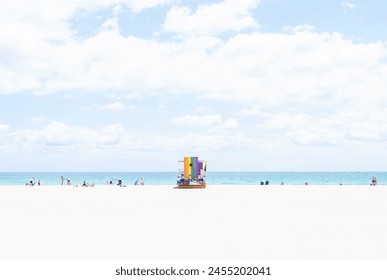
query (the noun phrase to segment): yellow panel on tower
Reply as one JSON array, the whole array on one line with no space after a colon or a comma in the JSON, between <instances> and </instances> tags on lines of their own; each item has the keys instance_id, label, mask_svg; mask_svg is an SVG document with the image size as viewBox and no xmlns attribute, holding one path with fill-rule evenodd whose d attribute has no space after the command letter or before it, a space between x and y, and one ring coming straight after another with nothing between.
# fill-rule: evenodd
<instances>
[{"instance_id":1,"label":"yellow panel on tower","mask_svg":"<svg viewBox=\"0 0 387 280\"><path fill-rule=\"evenodd\" d=\"M190 178L190 173L191 173L190 171L191 157L184 157L184 177L186 178Z\"/></svg>"}]
</instances>

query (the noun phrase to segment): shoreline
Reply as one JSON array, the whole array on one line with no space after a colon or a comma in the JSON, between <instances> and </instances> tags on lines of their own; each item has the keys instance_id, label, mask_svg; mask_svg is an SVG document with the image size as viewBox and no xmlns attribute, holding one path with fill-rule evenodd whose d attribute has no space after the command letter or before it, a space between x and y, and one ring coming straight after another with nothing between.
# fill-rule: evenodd
<instances>
[{"instance_id":1,"label":"shoreline","mask_svg":"<svg viewBox=\"0 0 387 280\"><path fill-rule=\"evenodd\" d=\"M381 184L374 185L358 184L313 184L309 183L308 185L302 184L271 184L267 185L253 184L207 184L205 188L218 188L239 187L237 188L245 187L249 187L268 188L272 187L276 188L297 187L342 187L369 187L371 188L386 187L387 185ZM43 184L39 186L40 185L35 184L34 186L22 184L0 184L0 188L5 187L14 187L21 188L19 187L38 188L93 188L92 186L86 187L82 187L82 183L77 185L75 184L68 185L52 184L47 185ZM135 185L127 185L121 187L117 185L95 184L94 188L103 188L109 189L118 188L145 188L152 187L173 188L178 185L172 184L157 184Z\"/></svg>"},{"instance_id":2,"label":"shoreline","mask_svg":"<svg viewBox=\"0 0 387 280\"><path fill-rule=\"evenodd\" d=\"M372 177L376 176L378 184L386 184L387 180L387 172L208 172L207 177L207 185L259 185L263 183L269 182L269 185L279 185L282 183L289 186L296 185L304 185L306 181L311 185L341 185L368 185L372 182ZM24 185L32 180L37 184L39 180L45 185L60 185L62 176L65 186L68 179L73 184L81 185L84 181L98 184L99 186L111 181L115 184L120 180L128 186L133 185L138 180L142 178L145 180L145 185L175 185L177 178L177 172L30 172L17 172L13 173L0 173L0 185L12 184L13 185Z\"/></svg>"}]
</instances>

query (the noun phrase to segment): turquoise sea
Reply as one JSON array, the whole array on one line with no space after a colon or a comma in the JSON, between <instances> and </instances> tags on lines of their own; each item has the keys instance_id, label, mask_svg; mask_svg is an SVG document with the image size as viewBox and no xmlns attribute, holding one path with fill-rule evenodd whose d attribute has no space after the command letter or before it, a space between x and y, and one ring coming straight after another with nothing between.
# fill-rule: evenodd
<instances>
[{"instance_id":1,"label":"turquoise sea","mask_svg":"<svg viewBox=\"0 0 387 280\"><path fill-rule=\"evenodd\" d=\"M207 184L221 185L257 185L268 180L270 184L280 185L282 182L286 185L302 185L307 182L311 185L338 185L341 183L344 185L369 185L373 175L377 178L378 184L387 184L387 172L207 172ZM145 185L172 185L176 184L178 174L175 172L0 172L0 185L25 185L32 177L35 178L35 182L41 181L44 185L60 185L62 176L71 180L71 184L76 184L80 185L83 181L100 185L104 185L108 181L112 181L115 183L120 179L126 185L134 185L136 179L144 178Z\"/></svg>"}]
</instances>

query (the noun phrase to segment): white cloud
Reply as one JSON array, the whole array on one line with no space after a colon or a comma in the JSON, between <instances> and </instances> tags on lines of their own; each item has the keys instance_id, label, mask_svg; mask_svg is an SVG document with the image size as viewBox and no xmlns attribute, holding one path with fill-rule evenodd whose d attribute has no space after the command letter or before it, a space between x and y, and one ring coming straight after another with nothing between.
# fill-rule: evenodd
<instances>
[{"instance_id":1,"label":"white cloud","mask_svg":"<svg viewBox=\"0 0 387 280\"><path fill-rule=\"evenodd\" d=\"M336 33L320 33L309 31L286 34L278 33L253 33L234 36L224 41L214 37L201 37L189 38L176 42L159 42L155 40L144 40L130 36L125 37L111 30L105 30L83 41L73 39L72 34L65 22L71 11L58 11L61 16L47 27L46 23L38 24L38 18L44 17L43 12L32 7L28 7L24 10L30 11L29 18L25 12L13 10L13 16L3 12L6 17L0 20L12 29L2 28L0 40L3 49L0 58L3 63L0 67L0 92L7 93L29 91L42 94L52 92L95 90L153 92L160 90L182 94L195 92L202 97L256 103L265 106L297 100L304 102L319 100L328 93L333 98L326 101L332 103L364 101L370 105L381 100L382 94L387 88L387 83L384 78L387 71L385 60L387 48L386 44L379 42L366 44L353 42ZM259 2L243 2L244 7L251 7ZM52 44L50 40L64 40L63 44ZM25 36L13 36L26 33L30 37L24 42ZM18 18L23 26L19 28ZM225 2L212 5L225 5ZM362 93L367 90L367 97Z\"/></svg>"},{"instance_id":2,"label":"white cloud","mask_svg":"<svg viewBox=\"0 0 387 280\"><path fill-rule=\"evenodd\" d=\"M227 133L211 130L206 130L196 133L190 133L171 132L166 134L162 134L155 132L151 134L141 134L135 131L126 129L122 124L114 124L98 128L89 128L78 126L71 126L61 122L53 121L43 128L37 129L23 129L14 131L7 134L6 137L9 141L7 149L16 152L38 152L51 153L54 151L58 154L78 156L80 152L87 158L110 150L117 158L117 160L127 160L127 155L131 153L136 153L140 152L143 156L157 151L163 154L171 152L175 152L191 150L199 150L205 152L228 148L232 149L240 147L245 148L253 143L251 140L239 133ZM227 125L234 125L232 121L226 121Z\"/></svg>"},{"instance_id":3,"label":"white cloud","mask_svg":"<svg viewBox=\"0 0 387 280\"><path fill-rule=\"evenodd\" d=\"M293 26L289 25L284 27L284 31L289 32L295 32L293 33L302 32L311 32L313 31L315 27L311 25L307 24L303 25L301 25Z\"/></svg>"},{"instance_id":4,"label":"white cloud","mask_svg":"<svg viewBox=\"0 0 387 280\"><path fill-rule=\"evenodd\" d=\"M202 97L255 102L263 105L298 100L306 101L317 100L329 92L333 97L332 102L353 99L380 99L387 86L385 79L387 68L384 60L387 47L382 43L359 44L346 39L335 33L324 33L304 32L292 34L282 34L254 33L247 35L238 35L221 44L211 38L204 40L185 40L180 43L163 43L130 37L125 38L113 32L105 31L82 42L74 42L61 46L48 45L42 49L21 48L19 53L8 55L8 59L17 60L18 56L24 58L21 63L12 67L0 68L2 84L0 83L1 92L13 91L18 92L26 90L44 93L74 90L131 90L144 92L162 89L172 89L171 93L178 92L182 94L196 92ZM367 98L362 93L367 89Z\"/></svg>"},{"instance_id":5,"label":"white cloud","mask_svg":"<svg viewBox=\"0 0 387 280\"><path fill-rule=\"evenodd\" d=\"M198 106L200 107L196 107L196 111L198 112L202 112L211 113L213 109L209 106Z\"/></svg>"},{"instance_id":6,"label":"white cloud","mask_svg":"<svg viewBox=\"0 0 387 280\"><path fill-rule=\"evenodd\" d=\"M267 119L262 127L268 128L271 129L295 129L300 127L302 128L310 126L310 124L314 122L314 121L311 116L304 114L299 114L291 115L287 113L280 113L271 116Z\"/></svg>"},{"instance_id":7,"label":"white cloud","mask_svg":"<svg viewBox=\"0 0 387 280\"><path fill-rule=\"evenodd\" d=\"M133 93L123 94L118 94L110 93L105 96L109 98L111 99L118 100L132 100L141 99L143 95L139 92L131 92Z\"/></svg>"},{"instance_id":8,"label":"white cloud","mask_svg":"<svg viewBox=\"0 0 387 280\"><path fill-rule=\"evenodd\" d=\"M353 9L357 6L355 4L347 1L343 1L341 4L342 7L348 9Z\"/></svg>"},{"instance_id":9,"label":"white cloud","mask_svg":"<svg viewBox=\"0 0 387 280\"><path fill-rule=\"evenodd\" d=\"M138 98L148 93L187 95L235 103L239 115L254 117L259 116L265 120L257 128L271 135L276 133L277 140L283 137L299 145L350 145L373 142L380 149L387 138L386 112L387 72L387 44L383 42L359 43L346 38L339 33L315 32L312 26L306 25L287 27L287 33L260 33L236 34L226 40L215 36L223 32L240 30L258 26L250 12L258 5L259 1L226 1L216 4L199 6L194 12L183 7L172 8L164 26L166 30L183 35L179 40L161 41L120 35L116 28L101 28L100 32L84 40L76 40L67 20L79 9L95 9L101 6L98 1L84 4L64 4L52 5L45 2L1 2L0 17L0 46L0 93L26 92L66 94L70 96L83 91L112 92L111 101L118 101L105 105L105 109L118 110L129 107L123 101ZM206 115L189 115L174 119L171 124L178 125L211 126L213 134L200 135L224 147L233 147L232 140L241 139L239 143L249 142L242 133L238 134L235 128L239 128L238 121L204 111ZM110 138L101 131L64 126L70 135L81 135L80 143L91 144L93 138ZM31 130L14 132L13 139L33 136L45 141L44 133L54 134L55 123L39 131ZM181 143L164 135L158 135L158 140L166 140L165 150L171 147L182 147L195 138L185 138ZM139 11L149 5L163 4L170 1L146 2L132 1ZM124 134L125 144L130 143L130 132L125 130ZM111 5L126 5L121 1L110 1ZM234 128L235 136L223 131ZM53 139L62 137L63 133L58 132ZM150 147L156 143L149 142L142 145ZM93 109L101 109L100 105L93 104ZM0 126L0 131L6 131L4 125ZM239 104L246 108L239 111ZM136 135L143 139L145 135Z\"/></svg>"},{"instance_id":10,"label":"white cloud","mask_svg":"<svg viewBox=\"0 0 387 280\"><path fill-rule=\"evenodd\" d=\"M116 18L119 12L120 5L126 5L139 12L144 9L175 2L170 0L146 0L142 1L132 0L118 0L96 1L92 0L76 1L36 1L32 0L20 1L0 1L0 44L2 49L0 71L1 93L8 93L27 90L38 92L45 91L45 80L49 83L51 79L64 74L55 72L62 66L73 67L71 58L75 52L80 51L76 31L71 29L70 19L78 12L87 12L116 7L112 10L114 17L105 21L101 28L101 32L109 30L118 31L118 22ZM75 70L88 69L88 65L93 61L93 57L84 57L87 61L82 61L83 65L79 65ZM70 79L75 78L69 73L62 77ZM62 61L58 66L58 56L62 56ZM22 63L24 71L19 70ZM60 87L66 87L66 81ZM86 55L82 53L77 57Z\"/></svg>"},{"instance_id":11,"label":"white cloud","mask_svg":"<svg viewBox=\"0 0 387 280\"><path fill-rule=\"evenodd\" d=\"M300 145L327 145L352 146L360 144L367 145L372 141L378 142L383 146L387 139L387 110L384 109L377 112L368 111L357 111L353 110L344 110L337 113L319 117L307 114L300 113L288 114L290 113L266 114L266 120L257 126L257 128L263 128L269 131L278 131L274 134L281 135L288 140Z\"/></svg>"},{"instance_id":12,"label":"white cloud","mask_svg":"<svg viewBox=\"0 0 387 280\"><path fill-rule=\"evenodd\" d=\"M35 150L44 149L72 149L83 148L87 150L92 150L101 147L114 147L119 144L119 139L126 133L128 140L130 137L124 129L121 124L115 124L97 129L93 129L76 126L69 126L61 122L52 121L45 127L41 129L23 129L12 132L8 136L13 142L15 147L20 146L20 148Z\"/></svg>"},{"instance_id":13,"label":"white cloud","mask_svg":"<svg viewBox=\"0 0 387 280\"><path fill-rule=\"evenodd\" d=\"M260 1L261 0L226 0L222 2L214 4L201 4L193 14L192 10L188 7L174 7L168 12L164 26L165 31L188 35L214 35L229 31L239 31L248 28L258 28L258 24L251 14L251 10L257 7Z\"/></svg>"},{"instance_id":14,"label":"white cloud","mask_svg":"<svg viewBox=\"0 0 387 280\"><path fill-rule=\"evenodd\" d=\"M256 105L254 105L248 108L244 108L237 113L238 115L247 116L254 116L262 114L262 110L261 110L260 106Z\"/></svg>"},{"instance_id":15,"label":"white cloud","mask_svg":"<svg viewBox=\"0 0 387 280\"><path fill-rule=\"evenodd\" d=\"M113 11L113 17L115 17L115 18L119 16L122 12L123 10L121 6L121 5L118 4L114 6Z\"/></svg>"},{"instance_id":16,"label":"white cloud","mask_svg":"<svg viewBox=\"0 0 387 280\"><path fill-rule=\"evenodd\" d=\"M44 93L52 93L66 91L101 90L126 92L111 95L115 102L106 105L106 109L122 109L126 106L120 101L138 97L147 92L157 93L159 89L165 94L196 94L201 98L208 98L236 102L242 104L249 104L250 108L239 111L241 115L254 116L278 106L289 108L296 105L305 104L328 108L332 108L330 114L340 119L342 114L356 110L359 115L366 116L368 111L381 112L387 106L384 94L387 90L387 66L386 61L387 45L381 42L367 43L356 43L337 33L320 33L305 29L308 32L274 33L254 33L237 35L223 41L215 37L186 38L177 42L161 42L124 36L109 30L103 31L83 41L76 41L71 39L61 46L33 39L30 44L43 47L31 48L29 44L10 44L5 37L0 37L0 41L6 50L0 56L3 63L0 67L1 92L22 92L26 90ZM316 126L315 131L308 130L308 135L301 127L292 131L291 136L299 143L337 143L336 139L346 139L350 141L364 141L369 138L379 142L387 137L384 133L372 132L359 127L373 127L371 118L356 119L360 124L346 127L328 126L318 120L317 113L308 113L312 120L305 122ZM194 115L185 119L176 120L172 123L185 122L195 125L204 124L221 126L227 121L218 116L207 113L206 119ZM299 116L293 121L303 123L303 119ZM281 109L291 116L295 115L287 109ZM328 136L320 135L319 131L324 131ZM234 125L231 120L225 127ZM270 131L274 127L266 126Z\"/></svg>"},{"instance_id":17,"label":"white cloud","mask_svg":"<svg viewBox=\"0 0 387 280\"><path fill-rule=\"evenodd\" d=\"M108 31L119 32L119 22L117 18L113 18L106 20L101 26L101 31Z\"/></svg>"},{"instance_id":18,"label":"white cloud","mask_svg":"<svg viewBox=\"0 0 387 280\"><path fill-rule=\"evenodd\" d=\"M40 122L46 120L46 117L44 116L33 116L31 119L32 122Z\"/></svg>"},{"instance_id":19,"label":"white cloud","mask_svg":"<svg viewBox=\"0 0 387 280\"><path fill-rule=\"evenodd\" d=\"M109 110L118 111L122 111L126 109L126 107L123 103L118 101L119 102L115 102L107 104L101 107L102 110Z\"/></svg>"},{"instance_id":20,"label":"white cloud","mask_svg":"<svg viewBox=\"0 0 387 280\"><path fill-rule=\"evenodd\" d=\"M288 139L288 140L300 145L308 145L331 144L339 144L344 140L345 132L339 130L331 123L323 119L322 120L305 114L300 114L290 115L286 113L281 113L274 116L265 121L263 125L259 125L258 127L263 127L272 130L274 129L279 130L279 134Z\"/></svg>"},{"instance_id":21,"label":"white cloud","mask_svg":"<svg viewBox=\"0 0 387 280\"><path fill-rule=\"evenodd\" d=\"M228 119L227 119L223 122L222 127L224 129L233 129L237 127L238 127L238 123L235 119L231 118L230 118Z\"/></svg>"},{"instance_id":22,"label":"white cloud","mask_svg":"<svg viewBox=\"0 0 387 280\"><path fill-rule=\"evenodd\" d=\"M225 132L228 133L228 129L229 131L238 127L238 123L234 118L230 118L223 120L220 115L212 114L214 115L187 115L175 118L171 122L172 125L180 125L185 127L189 129L197 127L209 127L213 131L217 133L221 134Z\"/></svg>"},{"instance_id":23,"label":"white cloud","mask_svg":"<svg viewBox=\"0 0 387 280\"><path fill-rule=\"evenodd\" d=\"M175 0L140 0L142 1L136 0L127 0L121 2L125 2L130 8L136 12L140 12L145 9L154 7L162 5L171 4L179 1Z\"/></svg>"},{"instance_id":24,"label":"white cloud","mask_svg":"<svg viewBox=\"0 0 387 280\"><path fill-rule=\"evenodd\" d=\"M178 117L172 120L171 124L175 125L194 126L208 126L219 125L222 123L222 119L220 115L186 115L184 116Z\"/></svg>"},{"instance_id":25,"label":"white cloud","mask_svg":"<svg viewBox=\"0 0 387 280\"><path fill-rule=\"evenodd\" d=\"M10 129L10 126L2 124L0 124L0 132L6 131Z\"/></svg>"}]
</instances>

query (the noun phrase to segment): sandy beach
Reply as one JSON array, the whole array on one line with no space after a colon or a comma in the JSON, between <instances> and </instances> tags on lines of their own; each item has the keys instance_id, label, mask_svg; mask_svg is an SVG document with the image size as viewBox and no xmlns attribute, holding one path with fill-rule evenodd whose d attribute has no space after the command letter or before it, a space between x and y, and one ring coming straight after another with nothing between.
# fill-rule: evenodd
<instances>
[{"instance_id":1,"label":"sandy beach","mask_svg":"<svg viewBox=\"0 0 387 280\"><path fill-rule=\"evenodd\" d=\"M31 187L0 186L0 259L75 259L135 259L139 260L162 259L295 259L348 259L352 260L375 259L387 259L387 188L381 186L212 186L199 190L177 190L173 186L113 187L99 186L92 188L81 188L53 186Z\"/></svg>"}]
</instances>

